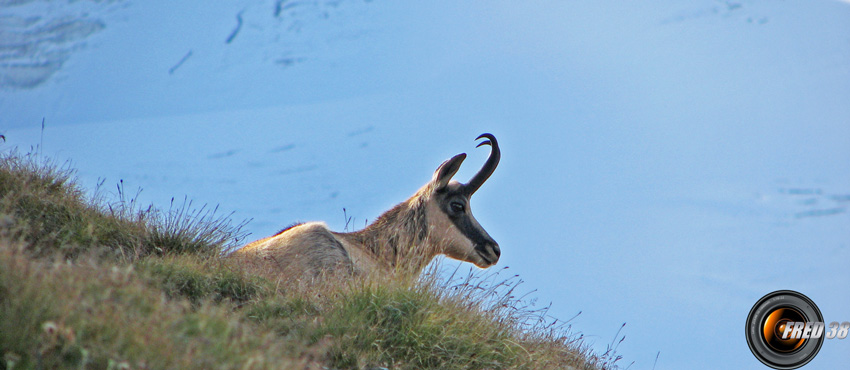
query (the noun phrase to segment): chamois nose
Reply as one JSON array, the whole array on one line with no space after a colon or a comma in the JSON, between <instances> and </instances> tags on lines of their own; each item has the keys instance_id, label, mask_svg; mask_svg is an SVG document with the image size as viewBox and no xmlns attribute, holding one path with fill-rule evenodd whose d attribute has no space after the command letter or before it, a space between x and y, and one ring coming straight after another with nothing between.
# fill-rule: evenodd
<instances>
[{"instance_id":1,"label":"chamois nose","mask_svg":"<svg viewBox=\"0 0 850 370\"><path fill-rule=\"evenodd\" d=\"M492 250L495 255L497 258L500 257L501 253L500 248L498 244L494 243L493 245L492 243Z\"/></svg>"}]
</instances>

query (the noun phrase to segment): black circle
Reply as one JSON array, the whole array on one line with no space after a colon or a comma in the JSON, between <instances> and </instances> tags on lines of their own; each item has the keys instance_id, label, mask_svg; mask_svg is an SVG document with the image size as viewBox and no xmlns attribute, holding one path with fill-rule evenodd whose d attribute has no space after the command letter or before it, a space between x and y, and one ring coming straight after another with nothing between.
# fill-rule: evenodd
<instances>
[{"instance_id":1,"label":"black circle","mask_svg":"<svg viewBox=\"0 0 850 370\"><path fill-rule=\"evenodd\" d=\"M794 339L790 338L784 339L780 338L785 328L780 326L787 322L804 320L806 322L824 322L820 311L813 301L799 292L787 290L780 290L768 294L758 300L751 310L747 318L745 333L748 345L755 357L768 366L775 369L797 369L812 360L821 348L824 338Z\"/></svg>"}]
</instances>

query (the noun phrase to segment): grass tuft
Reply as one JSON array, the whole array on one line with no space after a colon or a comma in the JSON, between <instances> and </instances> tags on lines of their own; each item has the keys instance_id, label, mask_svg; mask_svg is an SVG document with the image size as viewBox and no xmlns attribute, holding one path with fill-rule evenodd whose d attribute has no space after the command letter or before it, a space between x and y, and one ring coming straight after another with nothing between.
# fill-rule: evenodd
<instances>
[{"instance_id":1,"label":"grass tuft","mask_svg":"<svg viewBox=\"0 0 850 370\"><path fill-rule=\"evenodd\" d=\"M217 303L226 300L238 305L254 300L267 297L271 289L270 284L266 281L257 277L253 277L239 270L226 265L220 258L207 258L190 255L175 255L163 257L151 257L138 262L136 266L154 280L170 298L180 297L187 299L193 304L197 305L210 300Z\"/></svg>"},{"instance_id":2,"label":"grass tuft","mask_svg":"<svg viewBox=\"0 0 850 370\"><path fill-rule=\"evenodd\" d=\"M198 209L192 208L192 201L185 197L180 206L176 206L172 197L168 212L161 214L153 212L160 218L151 224L150 237L150 244L161 250L182 254L186 253L197 254L221 253L237 246L239 242L244 240L246 234L241 232L241 229L248 221L233 225L230 218L233 215L217 216L218 206L209 211L205 204Z\"/></svg>"},{"instance_id":3,"label":"grass tuft","mask_svg":"<svg viewBox=\"0 0 850 370\"><path fill-rule=\"evenodd\" d=\"M217 215L217 207L209 211L204 205L198 209L192 208L192 202L185 199L181 205L175 206L173 201L168 211L162 212L152 207L139 207L135 196L127 200L122 181L118 186L119 199L108 203L98 188L89 200L72 179L75 172L66 165L60 166L35 154L21 155L15 150L0 154L0 237L25 242L28 251L39 257L59 252L69 258L85 253L97 251L118 256L127 261L150 255L195 254L217 255L239 243L246 235L241 229L246 223L233 224L229 217Z\"/></svg>"}]
</instances>

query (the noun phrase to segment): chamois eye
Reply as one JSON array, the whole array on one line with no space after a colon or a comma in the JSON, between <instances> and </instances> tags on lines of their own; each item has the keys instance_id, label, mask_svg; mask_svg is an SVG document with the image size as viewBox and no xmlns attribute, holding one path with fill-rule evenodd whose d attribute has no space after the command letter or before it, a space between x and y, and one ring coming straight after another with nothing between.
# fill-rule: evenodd
<instances>
[{"instance_id":1,"label":"chamois eye","mask_svg":"<svg viewBox=\"0 0 850 370\"><path fill-rule=\"evenodd\" d=\"M458 213L459 213L463 212L465 207L464 206L462 203L458 202L451 202L450 205L452 211Z\"/></svg>"}]
</instances>

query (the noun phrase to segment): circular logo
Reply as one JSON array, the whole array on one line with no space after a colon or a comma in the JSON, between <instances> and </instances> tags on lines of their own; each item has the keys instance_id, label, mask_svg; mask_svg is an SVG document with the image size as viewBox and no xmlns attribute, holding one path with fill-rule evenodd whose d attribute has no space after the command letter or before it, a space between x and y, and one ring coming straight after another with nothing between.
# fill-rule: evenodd
<instances>
[{"instance_id":1,"label":"circular logo","mask_svg":"<svg viewBox=\"0 0 850 370\"><path fill-rule=\"evenodd\" d=\"M813 359L820 349L824 340L821 334L811 335L812 324L822 324L823 318L820 311L813 301L799 292L787 290L781 290L767 294L758 301L749 312L746 323L746 337L749 347L756 358L769 367L776 369L796 369L803 366Z\"/></svg>"}]
</instances>

